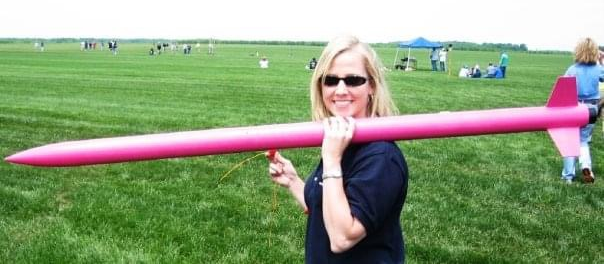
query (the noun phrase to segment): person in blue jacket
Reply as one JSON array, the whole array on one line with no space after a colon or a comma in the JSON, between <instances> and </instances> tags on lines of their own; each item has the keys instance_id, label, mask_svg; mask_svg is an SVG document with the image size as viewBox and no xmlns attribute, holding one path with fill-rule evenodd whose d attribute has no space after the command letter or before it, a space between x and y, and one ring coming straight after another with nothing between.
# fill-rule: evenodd
<instances>
[{"instance_id":1,"label":"person in blue jacket","mask_svg":"<svg viewBox=\"0 0 604 264\"><path fill-rule=\"evenodd\" d=\"M594 40L590 38L585 38L580 41L575 49L575 63L567 69L565 76L572 76L576 77L576 81L578 97L579 102L585 104L589 107L597 109L600 98L599 85L599 80L603 78L604 72L602 66L598 64L599 54L598 46ZM588 124L580 129L580 150L579 163L584 183L592 183L596 180L592 168L592 163L589 145L595 124ZM563 164L562 179L568 183L572 183L575 177L576 165L576 157L565 157Z\"/></svg>"},{"instance_id":2,"label":"person in blue jacket","mask_svg":"<svg viewBox=\"0 0 604 264\"><path fill-rule=\"evenodd\" d=\"M500 67L496 66L495 74L495 78L498 79L502 79L503 77L503 72Z\"/></svg>"},{"instance_id":3,"label":"person in blue jacket","mask_svg":"<svg viewBox=\"0 0 604 264\"><path fill-rule=\"evenodd\" d=\"M310 91L313 120L323 122L324 134L321 150L321 159L312 174L304 182L299 176L291 161L285 158L277 151L273 157L269 156L269 173L273 181L286 188L308 214L305 247L305 258L307 263L404 263L405 258L403 236L400 217L407 193L408 171L404 156L397 145L390 141L380 141L365 143L350 143L355 129L355 120L396 114L397 110L393 103L384 77L383 68L374 50L368 45L351 36L333 39L323 51L311 80Z\"/></svg>"}]
</instances>

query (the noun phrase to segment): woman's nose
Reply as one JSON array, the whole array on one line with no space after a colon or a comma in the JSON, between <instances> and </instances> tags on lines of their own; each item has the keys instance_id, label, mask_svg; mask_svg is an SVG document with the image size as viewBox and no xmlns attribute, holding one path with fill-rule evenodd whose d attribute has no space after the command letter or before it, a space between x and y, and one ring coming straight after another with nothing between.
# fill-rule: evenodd
<instances>
[{"instance_id":1,"label":"woman's nose","mask_svg":"<svg viewBox=\"0 0 604 264\"><path fill-rule=\"evenodd\" d=\"M338 83L338 85L336 87L336 94L344 94L348 92L345 82L342 80L341 79Z\"/></svg>"}]
</instances>

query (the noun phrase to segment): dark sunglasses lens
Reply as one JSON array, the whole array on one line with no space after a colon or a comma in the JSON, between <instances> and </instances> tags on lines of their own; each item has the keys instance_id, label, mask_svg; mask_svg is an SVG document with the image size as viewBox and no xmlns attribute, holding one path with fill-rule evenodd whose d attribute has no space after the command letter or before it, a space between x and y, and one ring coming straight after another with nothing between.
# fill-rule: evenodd
<instances>
[{"instance_id":1,"label":"dark sunglasses lens","mask_svg":"<svg viewBox=\"0 0 604 264\"><path fill-rule=\"evenodd\" d=\"M354 87L364 85L367 80L366 78L359 76L349 76L344 78L344 81L347 86L351 86Z\"/></svg>"},{"instance_id":2,"label":"dark sunglasses lens","mask_svg":"<svg viewBox=\"0 0 604 264\"><path fill-rule=\"evenodd\" d=\"M338 77L332 76L325 76L324 81L324 85L329 86L336 86L338 84L340 79Z\"/></svg>"}]
</instances>

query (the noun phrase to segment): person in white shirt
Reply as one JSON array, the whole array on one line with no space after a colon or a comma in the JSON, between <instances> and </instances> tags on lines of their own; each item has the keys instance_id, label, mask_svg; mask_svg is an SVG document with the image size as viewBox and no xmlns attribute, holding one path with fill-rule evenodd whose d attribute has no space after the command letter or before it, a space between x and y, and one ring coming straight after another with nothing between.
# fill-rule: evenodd
<instances>
[{"instance_id":1,"label":"person in white shirt","mask_svg":"<svg viewBox=\"0 0 604 264\"><path fill-rule=\"evenodd\" d=\"M259 62L260 68L268 68L269 66L269 62L267 58L266 57L262 57L260 61Z\"/></svg>"},{"instance_id":2,"label":"person in white shirt","mask_svg":"<svg viewBox=\"0 0 604 264\"><path fill-rule=\"evenodd\" d=\"M496 76L497 67L495 66L491 63L490 62L487 68L487 73L485 77L486 78L495 78Z\"/></svg>"},{"instance_id":3,"label":"person in white shirt","mask_svg":"<svg viewBox=\"0 0 604 264\"><path fill-rule=\"evenodd\" d=\"M458 76L462 78L466 78L469 77L470 73L470 70L469 70L467 65L464 65L460 70Z\"/></svg>"},{"instance_id":4,"label":"person in white shirt","mask_svg":"<svg viewBox=\"0 0 604 264\"><path fill-rule=\"evenodd\" d=\"M440 71L446 71L447 51L448 52L446 48L442 48L439 53Z\"/></svg>"}]
</instances>

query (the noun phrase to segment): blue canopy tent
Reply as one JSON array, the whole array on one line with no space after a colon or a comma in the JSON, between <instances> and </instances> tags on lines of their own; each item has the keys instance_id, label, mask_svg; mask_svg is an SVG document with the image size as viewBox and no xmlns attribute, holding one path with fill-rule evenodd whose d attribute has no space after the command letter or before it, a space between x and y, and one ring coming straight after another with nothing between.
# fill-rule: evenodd
<instances>
[{"instance_id":1,"label":"blue canopy tent","mask_svg":"<svg viewBox=\"0 0 604 264\"><path fill-rule=\"evenodd\" d=\"M407 70L409 66L411 48L441 48L444 46L440 43L436 42L432 42L422 37L420 37L407 41L403 41L398 44L397 51L395 56L394 63L393 67L395 67L398 57L399 49L402 48L408 48L407 60L407 64L406 65L405 70Z\"/></svg>"}]
</instances>

